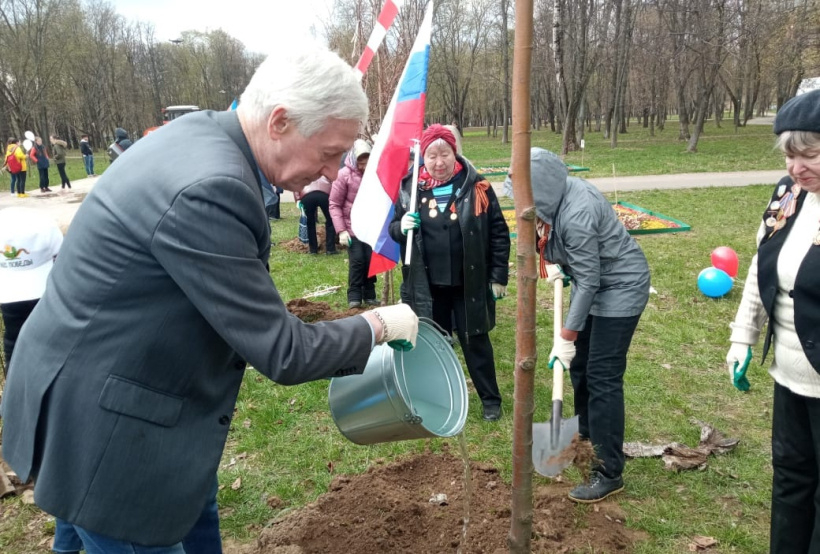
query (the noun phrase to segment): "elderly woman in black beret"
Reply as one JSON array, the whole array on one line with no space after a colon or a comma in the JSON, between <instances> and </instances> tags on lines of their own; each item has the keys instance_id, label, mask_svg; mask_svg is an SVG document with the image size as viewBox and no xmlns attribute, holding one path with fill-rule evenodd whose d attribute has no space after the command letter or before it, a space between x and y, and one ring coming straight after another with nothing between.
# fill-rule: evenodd
<instances>
[{"instance_id":1,"label":"elderly woman in black beret","mask_svg":"<svg viewBox=\"0 0 820 554\"><path fill-rule=\"evenodd\" d=\"M758 250L751 262L740 305L733 323L727 362L732 383L741 391L749 388L746 371L764 324L768 322L763 348L763 359L772 347L774 355L769 371L774 380L774 398L772 440L773 478L770 553L820 553L820 324L820 90L792 98L778 112L774 126L778 146L785 155L788 175L779 182L763 214L757 237Z\"/></svg>"},{"instance_id":2,"label":"elderly woman in black beret","mask_svg":"<svg viewBox=\"0 0 820 554\"><path fill-rule=\"evenodd\" d=\"M482 418L487 421L498 421L502 414L502 400L497 383L493 349L488 333L495 325L495 302L506 295L510 246L509 230L492 187L467 160L458 154L458 142L453 132L438 124L433 124L424 131L420 143L424 164L419 171L416 211L410 211L412 175L408 175L403 181L389 233L402 247L402 260L406 249L408 231L414 229L411 264L403 267L402 300L410 305L418 316L431 318L448 333L455 327L469 373L483 406Z\"/></svg>"}]
</instances>

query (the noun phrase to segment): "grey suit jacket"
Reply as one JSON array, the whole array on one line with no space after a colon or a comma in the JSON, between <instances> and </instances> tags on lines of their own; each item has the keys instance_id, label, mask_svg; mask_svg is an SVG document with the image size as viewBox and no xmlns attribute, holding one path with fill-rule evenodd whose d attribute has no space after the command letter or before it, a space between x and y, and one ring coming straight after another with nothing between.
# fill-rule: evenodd
<instances>
[{"instance_id":1,"label":"grey suit jacket","mask_svg":"<svg viewBox=\"0 0 820 554\"><path fill-rule=\"evenodd\" d=\"M47 512L100 534L148 545L167 545L180 541L197 520L213 484L246 363L280 384L290 385L364 370L373 340L369 324L360 316L308 326L287 312L266 268L271 239L255 164L234 112L202 112L183 117L134 144L99 180L76 214L42 298L21 332L3 397L3 455L21 478L35 477L35 502Z\"/></svg>"}]
</instances>

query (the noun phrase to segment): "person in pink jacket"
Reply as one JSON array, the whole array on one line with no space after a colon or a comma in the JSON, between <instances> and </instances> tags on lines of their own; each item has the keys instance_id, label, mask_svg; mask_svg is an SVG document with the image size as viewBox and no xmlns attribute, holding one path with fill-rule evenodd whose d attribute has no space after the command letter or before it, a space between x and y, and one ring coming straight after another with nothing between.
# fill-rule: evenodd
<instances>
[{"instance_id":1,"label":"person in pink jacket","mask_svg":"<svg viewBox=\"0 0 820 554\"><path fill-rule=\"evenodd\" d=\"M372 147L368 142L358 139L345 159L344 167L338 172L337 178L332 184L329 201L331 218L341 243L348 244L349 264L348 291L347 291L349 307L358 307L362 305L379 305L375 292L376 276L368 277L368 272L372 249L369 245L357 239L352 231L350 215L353 203L358 192Z\"/></svg>"}]
</instances>

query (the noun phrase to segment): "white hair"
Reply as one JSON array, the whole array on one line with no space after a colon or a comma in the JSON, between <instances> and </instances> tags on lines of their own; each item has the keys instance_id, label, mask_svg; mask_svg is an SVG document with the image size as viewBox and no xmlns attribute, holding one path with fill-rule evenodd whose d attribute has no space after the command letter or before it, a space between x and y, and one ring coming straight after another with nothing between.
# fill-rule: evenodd
<instances>
[{"instance_id":1,"label":"white hair","mask_svg":"<svg viewBox=\"0 0 820 554\"><path fill-rule=\"evenodd\" d=\"M783 131L778 137L776 141L775 148L779 148L784 154L791 155L801 155L813 150L820 149L820 133L809 131Z\"/></svg>"},{"instance_id":2,"label":"white hair","mask_svg":"<svg viewBox=\"0 0 820 554\"><path fill-rule=\"evenodd\" d=\"M249 119L259 122L266 121L275 107L282 106L286 108L288 117L303 136L309 137L322 129L329 119L339 119L365 121L368 115L368 102L357 73L336 54L317 44L290 44L277 49L275 54L269 56L258 68L241 96L239 106Z\"/></svg>"}]
</instances>

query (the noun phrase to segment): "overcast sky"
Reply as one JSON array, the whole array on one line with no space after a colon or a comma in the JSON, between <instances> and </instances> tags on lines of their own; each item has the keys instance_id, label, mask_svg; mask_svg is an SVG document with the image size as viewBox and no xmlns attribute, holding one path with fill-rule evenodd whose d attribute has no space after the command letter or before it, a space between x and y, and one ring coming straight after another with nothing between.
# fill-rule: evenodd
<instances>
[{"instance_id":1,"label":"overcast sky","mask_svg":"<svg viewBox=\"0 0 820 554\"><path fill-rule=\"evenodd\" d=\"M176 39L184 30L208 31L221 29L242 42L248 50L266 54L270 53L271 38L284 39L312 34L311 27L315 28L315 36L322 41L323 21L328 19L330 0L237 0L231 1L195 0L109 0L117 12L129 20L149 22L155 26L155 35L158 41Z\"/></svg>"}]
</instances>

